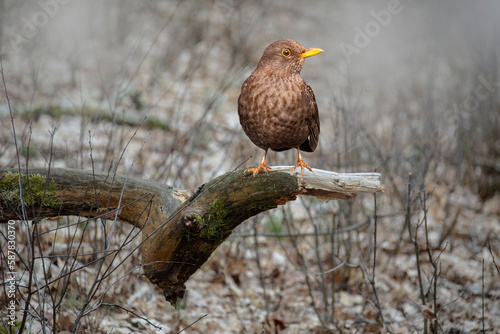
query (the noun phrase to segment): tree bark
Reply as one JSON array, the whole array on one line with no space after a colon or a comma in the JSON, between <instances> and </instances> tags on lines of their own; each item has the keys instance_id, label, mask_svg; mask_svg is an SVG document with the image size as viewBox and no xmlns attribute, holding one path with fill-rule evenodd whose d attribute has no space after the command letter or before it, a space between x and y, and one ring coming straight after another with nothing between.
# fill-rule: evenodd
<instances>
[{"instance_id":1,"label":"tree bark","mask_svg":"<svg viewBox=\"0 0 500 334\"><path fill-rule=\"evenodd\" d=\"M248 218L296 199L298 195L314 196L326 200L354 198L358 193L371 193L383 191L380 173L338 173L314 169L314 174L306 170L302 177L299 169L289 174L290 166L272 167L272 172L255 177L241 170L224 174L204 184L189 198L185 192L166 185L137 178L83 170L37 168L21 174L22 197L18 171L13 169L0 169L0 223L6 223L10 219L40 220L41 218L65 215L74 215L121 220L142 229L143 242L141 250L145 274L151 282L162 288L166 299L174 305L184 294L186 281L210 256L214 251L231 233L233 229ZM23 212L20 197L24 199L27 208Z\"/></svg>"}]
</instances>

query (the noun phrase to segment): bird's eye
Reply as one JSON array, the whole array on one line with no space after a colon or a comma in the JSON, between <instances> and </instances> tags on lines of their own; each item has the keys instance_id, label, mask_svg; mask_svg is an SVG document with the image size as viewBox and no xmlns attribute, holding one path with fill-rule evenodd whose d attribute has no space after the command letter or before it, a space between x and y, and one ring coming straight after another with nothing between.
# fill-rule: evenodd
<instances>
[{"instance_id":1,"label":"bird's eye","mask_svg":"<svg viewBox=\"0 0 500 334\"><path fill-rule=\"evenodd\" d=\"M289 49L283 49L282 52L283 56L288 57L292 54L291 53Z\"/></svg>"}]
</instances>

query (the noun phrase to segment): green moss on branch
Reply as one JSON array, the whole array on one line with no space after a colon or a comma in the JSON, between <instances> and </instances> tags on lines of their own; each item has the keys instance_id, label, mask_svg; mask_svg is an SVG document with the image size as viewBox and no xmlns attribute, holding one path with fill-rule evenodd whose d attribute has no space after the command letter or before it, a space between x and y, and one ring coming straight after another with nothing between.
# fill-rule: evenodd
<instances>
[{"instance_id":1,"label":"green moss on branch","mask_svg":"<svg viewBox=\"0 0 500 334\"><path fill-rule=\"evenodd\" d=\"M39 174L33 174L28 177L21 173L21 182L23 190L23 201L27 207L38 206L58 207L61 204L57 195L57 183L53 180L47 180L47 177ZM19 178L19 173L13 173L9 171L0 178L0 186L1 200L5 202L17 210L21 209L22 205L21 198L21 194Z\"/></svg>"}]
</instances>

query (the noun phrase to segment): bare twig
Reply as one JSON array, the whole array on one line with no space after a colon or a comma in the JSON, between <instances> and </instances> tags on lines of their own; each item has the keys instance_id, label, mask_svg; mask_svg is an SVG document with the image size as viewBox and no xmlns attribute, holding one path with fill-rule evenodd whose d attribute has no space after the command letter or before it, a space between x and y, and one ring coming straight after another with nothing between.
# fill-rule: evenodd
<instances>
[{"instance_id":1,"label":"bare twig","mask_svg":"<svg viewBox=\"0 0 500 334\"><path fill-rule=\"evenodd\" d=\"M385 321L378 293L375 282L375 277L371 275L368 271L368 269L362 253L361 251L360 253L361 263L361 267L365 274L371 287L375 297L376 307L377 310L380 317L380 322L381 322L384 329L385 330L387 330Z\"/></svg>"},{"instance_id":2,"label":"bare twig","mask_svg":"<svg viewBox=\"0 0 500 334\"><path fill-rule=\"evenodd\" d=\"M264 299L265 303L265 307L267 315L268 317L270 310L269 299L266 288L266 284L264 272L261 264L259 250L259 244L257 238L257 224L258 220L254 218L253 221L254 236L253 240L254 244L255 259L256 263L259 273L259 279L261 286L263 290Z\"/></svg>"},{"instance_id":3,"label":"bare twig","mask_svg":"<svg viewBox=\"0 0 500 334\"><path fill-rule=\"evenodd\" d=\"M485 303L484 298L485 294L484 287L484 275L485 271L484 258L482 261L482 265L481 284L481 317L482 329L482 333L486 333L485 328Z\"/></svg>"},{"instance_id":4,"label":"bare twig","mask_svg":"<svg viewBox=\"0 0 500 334\"><path fill-rule=\"evenodd\" d=\"M100 306L116 307L121 309L127 312L132 314L138 318L139 318L145 321L149 324L154 327L158 330L160 330L163 328L160 326L158 326L153 323L146 317L144 317L125 307L117 304L111 303L100 303L99 307ZM95 309L91 310L93 311L97 310Z\"/></svg>"},{"instance_id":5,"label":"bare twig","mask_svg":"<svg viewBox=\"0 0 500 334\"><path fill-rule=\"evenodd\" d=\"M492 258L493 263L499 276L500 276L500 269L495 260L491 246L490 242L488 245L488 249L490 254Z\"/></svg>"},{"instance_id":6,"label":"bare twig","mask_svg":"<svg viewBox=\"0 0 500 334\"><path fill-rule=\"evenodd\" d=\"M437 334L438 328L438 324L437 287L437 283L439 272L438 263L439 255L436 259L433 256L429 239L428 235L428 231L427 210L428 212L427 203L427 194L425 190L423 190L423 196L420 192L418 196L419 197L422 209L424 216L424 229L426 244L426 250L428 255L429 261L433 268L433 287L432 291L433 303L433 313L432 317L430 317L433 322L432 328L433 332ZM417 264L418 268L420 266Z\"/></svg>"},{"instance_id":7,"label":"bare twig","mask_svg":"<svg viewBox=\"0 0 500 334\"><path fill-rule=\"evenodd\" d=\"M195 321L180 331L176 333L178 334L193 326L195 324L210 314L206 314L200 317Z\"/></svg>"}]
</instances>

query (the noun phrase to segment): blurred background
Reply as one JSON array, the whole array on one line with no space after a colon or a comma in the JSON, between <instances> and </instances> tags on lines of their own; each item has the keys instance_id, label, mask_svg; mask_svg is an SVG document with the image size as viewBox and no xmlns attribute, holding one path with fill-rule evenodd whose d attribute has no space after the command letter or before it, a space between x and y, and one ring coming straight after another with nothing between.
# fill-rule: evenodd
<instances>
[{"instance_id":1,"label":"blurred background","mask_svg":"<svg viewBox=\"0 0 500 334\"><path fill-rule=\"evenodd\" d=\"M125 173L193 191L201 184L230 170L258 165L263 153L242 133L237 114L237 100L242 83L255 68L265 47L278 39L292 38L306 47L321 47L325 52L307 60L301 75L315 91L322 124L318 150L303 157L311 167L341 172L380 172L386 187L384 194L360 196L350 201L324 203L316 199L301 199L243 223L191 280L183 305L176 309L166 304L161 293L136 271L134 283L117 283L106 296L114 303L139 310L167 333L176 333L204 315L209 314L190 328L191 333L303 332L329 333L387 331L401 333L494 331L499 328L500 272L500 220L500 56L500 4L496 1L328 1L324 0L254 1L142 1L0 0L0 50L3 82L0 97L0 167L18 167L14 136L15 132L22 167L66 167ZM105 309L88 316L84 328L90 332L139 330L154 332L156 327L127 313ZM270 165L294 165L296 152L270 153ZM123 273L140 263L140 253L132 263L125 263ZM76 282L70 288L76 299L83 288ZM88 225L89 241L100 234ZM320 274L340 265L341 269Z\"/></svg>"}]
</instances>

